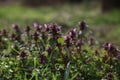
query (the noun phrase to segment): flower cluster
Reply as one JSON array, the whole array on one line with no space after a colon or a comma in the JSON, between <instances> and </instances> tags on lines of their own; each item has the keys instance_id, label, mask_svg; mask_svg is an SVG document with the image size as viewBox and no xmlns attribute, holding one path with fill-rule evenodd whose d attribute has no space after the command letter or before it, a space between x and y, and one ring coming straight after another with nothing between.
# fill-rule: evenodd
<instances>
[{"instance_id":1,"label":"flower cluster","mask_svg":"<svg viewBox=\"0 0 120 80\"><path fill-rule=\"evenodd\" d=\"M115 47L112 43L105 43L103 46L105 50L109 53L110 57L112 55L115 57L120 57L120 53L119 49Z\"/></svg>"},{"instance_id":2,"label":"flower cluster","mask_svg":"<svg viewBox=\"0 0 120 80\"><path fill-rule=\"evenodd\" d=\"M92 79L98 80L102 79L109 80L115 80L113 79L119 80L120 78L119 74L120 74L119 68L118 65L120 65L120 50L115 46L111 43L107 43L98 45L94 39L90 32L92 32L91 30L85 22L86 21L82 21L78 23L78 27L70 30L65 34L62 31L62 26L60 26L55 23L46 24L42 25L36 22L33 23L33 27L29 26L26 26L25 29L20 27L19 25L13 24L12 27L13 31L11 32L5 29L1 30L0 31L0 68L1 66L0 75L0 79L20 80L22 79L39 80L43 79L52 80L71 80L94 80ZM102 47L99 45L103 45Z\"/></svg>"}]
</instances>

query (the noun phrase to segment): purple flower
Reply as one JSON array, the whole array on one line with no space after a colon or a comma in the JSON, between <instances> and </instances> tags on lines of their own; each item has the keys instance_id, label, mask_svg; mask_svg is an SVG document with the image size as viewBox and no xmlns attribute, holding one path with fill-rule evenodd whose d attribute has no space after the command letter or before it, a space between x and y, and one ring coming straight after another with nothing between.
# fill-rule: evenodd
<instances>
[{"instance_id":1,"label":"purple flower","mask_svg":"<svg viewBox=\"0 0 120 80\"><path fill-rule=\"evenodd\" d=\"M77 43L77 52L80 53L81 51L82 44L83 46L84 44L82 40L78 40Z\"/></svg>"},{"instance_id":2,"label":"purple flower","mask_svg":"<svg viewBox=\"0 0 120 80\"><path fill-rule=\"evenodd\" d=\"M83 42L82 40L78 40L77 45L79 47L80 47L85 44Z\"/></svg>"},{"instance_id":3,"label":"purple flower","mask_svg":"<svg viewBox=\"0 0 120 80\"><path fill-rule=\"evenodd\" d=\"M89 46L95 45L94 44L94 40L95 39L91 38L90 39L88 42Z\"/></svg>"},{"instance_id":4,"label":"purple flower","mask_svg":"<svg viewBox=\"0 0 120 80\"><path fill-rule=\"evenodd\" d=\"M51 26L46 24L44 24L45 30L45 31L49 31L51 28Z\"/></svg>"},{"instance_id":5,"label":"purple flower","mask_svg":"<svg viewBox=\"0 0 120 80\"><path fill-rule=\"evenodd\" d=\"M72 45L71 40L72 39L68 36L64 36L64 40L66 44L67 48L68 47Z\"/></svg>"},{"instance_id":6,"label":"purple flower","mask_svg":"<svg viewBox=\"0 0 120 80\"><path fill-rule=\"evenodd\" d=\"M85 30L87 27L86 23L83 21L82 21L78 23L78 25L81 31Z\"/></svg>"},{"instance_id":7,"label":"purple flower","mask_svg":"<svg viewBox=\"0 0 120 80\"><path fill-rule=\"evenodd\" d=\"M54 23L50 24L47 25L47 24L44 25L45 29L45 31L49 32L50 37L55 40L57 40L57 38L61 35L60 30L61 32L61 26L58 26Z\"/></svg>"},{"instance_id":8,"label":"purple flower","mask_svg":"<svg viewBox=\"0 0 120 80\"><path fill-rule=\"evenodd\" d=\"M60 29L57 29L57 25L54 23L52 23L51 26L51 32L54 36L58 31Z\"/></svg>"},{"instance_id":9,"label":"purple flower","mask_svg":"<svg viewBox=\"0 0 120 80\"><path fill-rule=\"evenodd\" d=\"M66 42L70 40L70 37L66 36L64 36L64 39Z\"/></svg>"},{"instance_id":10,"label":"purple flower","mask_svg":"<svg viewBox=\"0 0 120 80\"><path fill-rule=\"evenodd\" d=\"M30 27L28 25L25 30L26 33L29 33L30 29Z\"/></svg>"},{"instance_id":11,"label":"purple flower","mask_svg":"<svg viewBox=\"0 0 120 80\"><path fill-rule=\"evenodd\" d=\"M113 52L116 51L116 47L111 43L105 43L103 46L105 50L109 52Z\"/></svg>"},{"instance_id":12,"label":"purple flower","mask_svg":"<svg viewBox=\"0 0 120 80\"><path fill-rule=\"evenodd\" d=\"M36 41L37 41L39 36L37 32L35 31L33 35L33 39Z\"/></svg>"},{"instance_id":13,"label":"purple flower","mask_svg":"<svg viewBox=\"0 0 120 80\"><path fill-rule=\"evenodd\" d=\"M13 33L11 36L11 40L13 41L17 41L15 40L20 41L21 39L21 37L20 36Z\"/></svg>"},{"instance_id":14,"label":"purple flower","mask_svg":"<svg viewBox=\"0 0 120 80\"><path fill-rule=\"evenodd\" d=\"M38 27L40 25L36 22L33 23L34 28Z\"/></svg>"},{"instance_id":15,"label":"purple flower","mask_svg":"<svg viewBox=\"0 0 120 80\"><path fill-rule=\"evenodd\" d=\"M40 32L42 30L42 26L35 22L33 24L36 31Z\"/></svg>"},{"instance_id":16,"label":"purple flower","mask_svg":"<svg viewBox=\"0 0 120 80\"><path fill-rule=\"evenodd\" d=\"M110 54L108 55L113 55L115 57L120 57L120 50L119 50L111 43L105 43L103 46L105 50Z\"/></svg>"},{"instance_id":17,"label":"purple flower","mask_svg":"<svg viewBox=\"0 0 120 80\"><path fill-rule=\"evenodd\" d=\"M16 37L17 36L13 33L11 36L11 40L13 41L17 40Z\"/></svg>"},{"instance_id":18,"label":"purple flower","mask_svg":"<svg viewBox=\"0 0 120 80\"><path fill-rule=\"evenodd\" d=\"M51 32L53 35L57 35L59 32L60 30L61 32L61 26L56 25L58 24L53 23L49 25L51 25Z\"/></svg>"},{"instance_id":19,"label":"purple flower","mask_svg":"<svg viewBox=\"0 0 120 80\"><path fill-rule=\"evenodd\" d=\"M18 25L14 24L12 25L13 29L17 32L16 33L22 32L21 31Z\"/></svg>"},{"instance_id":20,"label":"purple flower","mask_svg":"<svg viewBox=\"0 0 120 80\"><path fill-rule=\"evenodd\" d=\"M61 31L61 26L57 26L56 29L57 31Z\"/></svg>"},{"instance_id":21,"label":"purple flower","mask_svg":"<svg viewBox=\"0 0 120 80\"><path fill-rule=\"evenodd\" d=\"M77 32L76 28L74 29L72 29L69 33L70 37L73 38L76 36Z\"/></svg>"},{"instance_id":22,"label":"purple flower","mask_svg":"<svg viewBox=\"0 0 120 80\"><path fill-rule=\"evenodd\" d=\"M6 29L3 29L2 31L2 35L6 37L7 37L7 33Z\"/></svg>"}]
</instances>

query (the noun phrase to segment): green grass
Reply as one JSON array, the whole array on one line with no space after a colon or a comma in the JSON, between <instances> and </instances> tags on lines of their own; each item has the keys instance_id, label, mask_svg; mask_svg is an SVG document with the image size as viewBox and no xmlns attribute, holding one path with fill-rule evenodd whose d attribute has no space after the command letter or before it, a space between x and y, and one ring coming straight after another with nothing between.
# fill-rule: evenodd
<instances>
[{"instance_id":1,"label":"green grass","mask_svg":"<svg viewBox=\"0 0 120 80\"><path fill-rule=\"evenodd\" d=\"M65 4L67 5L59 6L51 6L51 7L49 6L45 7L41 6L43 7L33 8L23 7L18 5L6 6L0 6L0 22L3 24L9 23L7 24L13 23L26 24L30 23L34 21L37 21L41 23L50 22L54 22L63 23L69 25L75 25L78 21L82 20L86 20L88 24L92 25L111 24L119 24L120 19L119 15L120 11L113 11L109 13L105 14L101 13L100 8L99 6L98 6L94 8L90 7L92 8L87 8L84 6L79 4L75 5Z\"/></svg>"}]
</instances>

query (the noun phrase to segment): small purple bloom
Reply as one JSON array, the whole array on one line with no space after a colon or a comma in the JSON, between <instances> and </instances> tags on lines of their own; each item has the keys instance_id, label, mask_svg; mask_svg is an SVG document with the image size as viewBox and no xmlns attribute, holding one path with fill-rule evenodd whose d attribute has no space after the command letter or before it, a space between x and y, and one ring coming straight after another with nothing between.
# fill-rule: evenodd
<instances>
[{"instance_id":1,"label":"small purple bloom","mask_svg":"<svg viewBox=\"0 0 120 80\"><path fill-rule=\"evenodd\" d=\"M83 42L82 40L78 40L77 45L78 46L80 47L85 44Z\"/></svg>"},{"instance_id":2,"label":"small purple bloom","mask_svg":"<svg viewBox=\"0 0 120 80\"><path fill-rule=\"evenodd\" d=\"M2 35L6 37L7 37L7 33L9 33L5 30L7 29L3 29L2 31Z\"/></svg>"},{"instance_id":3,"label":"small purple bloom","mask_svg":"<svg viewBox=\"0 0 120 80\"><path fill-rule=\"evenodd\" d=\"M21 37L20 36L13 33L11 36L11 40L13 41L17 41L15 40L20 41L21 39Z\"/></svg>"},{"instance_id":4,"label":"small purple bloom","mask_svg":"<svg viewBox=\"0 0 120 80\"><path fill-rule=\"evenodd\" d=\"M64 36L64 40L66 44L67 48L68 47L72 45L71 40L71 38L67 36Z\"/></svg>"},{"instance_id":5,"label":"small purple bloom","mask_svg":"<svg viewBox=\"0 0 120 80\"><path fill-rule=\"evenodd\" d=\"M38 27L40 25L36 22L33 23L34 28Z\"/></svg>"},{"instance_id":6,"label":"small purple bloom","mask_svg":"<svg viewBox=\"0 0 120 80\"><path fill-rule=\"evenodd\" d=\"M11 38L14 42L16 40L16 36L17 35L13 34L12 33Z\"/></svg>"},{"instance_id":7,"label":"small purple bloom","mask_svg":"<svg viewBox=\"0 0 120 80\"><path fill-rule=\"evenodd\" d=\"M120 50L119 50L111 43L105 43L103 46L105 50L109 53L111 54L109 55L113 55L115 57L120 57Z\"/></svg>"},{"instance_id":8,"label":"small purple bloom","mask_svg":"<svg viewBox=\"0 0 120 80\"><path fill-rule=\"evenodd\" d=\"M70 37L73 38L76 36L77 32L76 28L74 29L72 29L69 33Z\"/></svg>"},{"instance_id":9,"label":"small purple bloom","mask_svg":"<svg viewBox=\"0 0 120 80\"><path fill-rule=\"evenodd\" d=\"M81 31L85 30L87 27L86 23L83 21L82 21L78 23L78 25Z\"/></svg>"},{"instance_id":10,"label":"small purple bloom","mask_svg":"<svg viewBox=\"0 0 120 80\"><path fill-rule=\"evenodd\" d=\"M14 30L15 28L16 32L20 31L20 29L18 25L14 24L12 26Z\"/></svg>"},{"instance_id":11,"label":"small purple bloom","mask_svg":"<svg viewBox=\"0 0 120 80\"><path fill-rule=\"evenodd\" d=\"M33 24L36 31L40 32L42 30L42 26L35 22Z\"/></svg>"},{"instance_id":12,"label":"small purple bloom","mask_svg":"<svg viewBox=\"0 0 120 80\"><path fill-rule=\"evenodd\" d=\"M33 35L33 39L36 41L37 41L39 36L37 32L35 31Z\"/></svg>"},{"instance_id":13,"label":"small purple bloom","mask_svg":"<svg viewBox=\"0 0 120 80\"><path fill-rule=\"evenodd\" d=\"M45 30L45 31L49 31L51 28L51 26L46 24L44 24Z\"/></svg>"},{"instance_id":14,"label":"small purple bloom","mask_svg":"<svg viewBox=\"0 0 120 80\"><path fill-rule=\"evenodd\" d=\"M61 26L57 26L56 29L57 31L61 31Z\"/></svg>"},{"instance_id":15,"label":"small purple bloom","mask_svg":"<svg viewBox=\"0 0 120 80\"><path fill-rule=\"evenodd\" d=\"M94 44L94 40L95 39L91 38L90 39L88 42L89 46L95 45Z\"/></svg>"},{"instance_id":16,"label":"small purple bloom","mask_svg":"<svg viewBox=\"0 0 120 80\"><path fill-rule=\"evenodd\" d=\"M19 38L22 33L22 31L21 31L19 26L15 24L12 25L12 26L15 31L19 36Z\"/></svg>"},{"instance_id":17,"label":"small purple bloom","mask_svg":"<svg viewBox=\"0 0 120 80\"><path fill-rule=\"evenodd\" d=\"M112 52L116 50L115 46L111 43L105 43L103 46L105 50L111 52L112 50Z\"/></svg>"}]
</instances>

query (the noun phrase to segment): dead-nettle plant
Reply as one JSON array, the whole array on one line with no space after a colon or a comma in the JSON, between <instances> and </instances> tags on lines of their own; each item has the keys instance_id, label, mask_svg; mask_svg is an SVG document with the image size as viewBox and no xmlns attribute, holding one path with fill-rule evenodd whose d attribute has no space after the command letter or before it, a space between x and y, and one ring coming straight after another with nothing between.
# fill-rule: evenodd
<instances>
[{"instance_id":1,"label":"dead-nettle plant","mask_svg":"<svg viewBox=\"0 0 120 80\"><path fill-rule=\"evenodd\" d=\"M96 39L95 41L94 36L92 30L85 22L86 21L83 21L79 22L76 28L69 30L65 35L62 31L62 26L60 26L55 23L53 23L41 25L36 22L33 23L33 27L28 26L24 29L22 29L19 25L13 24L12 26L13 30L14 31L10 32L6 29L0 30L0 68L1 66L0 75L0 79L28 79L33 80L33 79L37 80L41 79L45 79L62 80L62 79L67 80L71 79L72 80L91 80L95 79L98 80L102 79L113 80L119 80L120 78L120 69L119 71L120 63L120 50L115 46L111 43L106 43L101 47L100 48L101 44L97 44Z\"/></svg>"}]
</instances>

